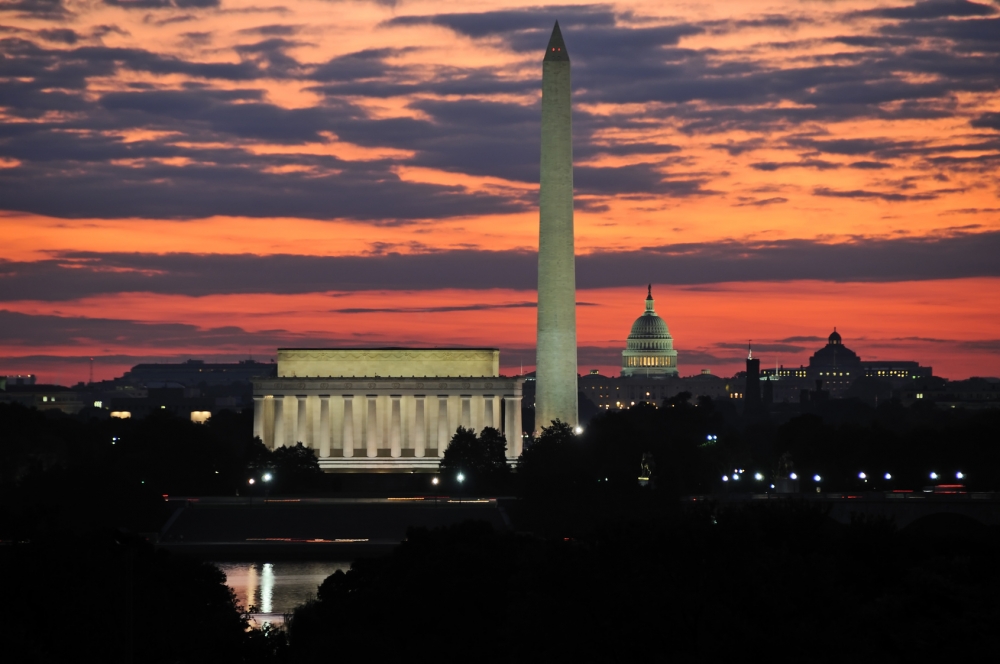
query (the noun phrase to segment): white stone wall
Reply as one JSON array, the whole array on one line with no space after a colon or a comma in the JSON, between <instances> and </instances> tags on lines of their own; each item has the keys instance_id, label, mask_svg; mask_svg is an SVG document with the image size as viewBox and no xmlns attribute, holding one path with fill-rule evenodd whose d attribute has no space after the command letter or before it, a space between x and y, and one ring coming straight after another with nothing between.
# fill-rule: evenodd
<instances>
[{"instance_id":1,"label":"white stone wall","mask_svg":"<svg viewBox=\"0 0 1000 664\"><path fill-rule=\"evenodd\" d=\"M446 376L495 377L499 375L499 350L495 349L278 349L277 372L278 377L384 377L388 376L409 377L437 377Z\"/></svg>"}]
</instances>

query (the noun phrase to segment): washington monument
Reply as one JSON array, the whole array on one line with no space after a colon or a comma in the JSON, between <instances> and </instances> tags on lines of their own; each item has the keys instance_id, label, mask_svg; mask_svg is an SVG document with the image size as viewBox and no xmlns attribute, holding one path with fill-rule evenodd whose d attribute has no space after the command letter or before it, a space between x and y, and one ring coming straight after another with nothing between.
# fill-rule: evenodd
<instances>
[{"instance_id":1,"label":"washington monument","mask_svg":"<svg viewBox=\"0 0 1000 664\"><path fill-rule=\"evenodd\" d=\"M557 419L575 428L578 424L574 230L570 60L559 27L556 21L543 61L540 190L540 215L538 284L535 431L539 431Z\"/></svg>"}]
</instances>

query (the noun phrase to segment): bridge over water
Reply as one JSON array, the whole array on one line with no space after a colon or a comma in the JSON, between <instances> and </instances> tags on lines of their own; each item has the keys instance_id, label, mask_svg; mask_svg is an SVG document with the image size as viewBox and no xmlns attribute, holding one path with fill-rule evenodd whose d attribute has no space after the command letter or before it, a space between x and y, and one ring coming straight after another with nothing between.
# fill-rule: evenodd
<instances>
[{"instance_id":1,"label":"bridge over water","mask_svg":"<svg viewBox=\"0 0 1000 664\"><path fill-rule=\"evenodd\" d=\"M925 493L921 492L844 492L844 493L798 494L754 493L687 496L687 500L713 502L721 504L767 501L803 501L827 506L832 519L841 523L850 524L853 514L891 518L900 530L920 519L937 515L955 515L968 518L987 526L1000 525L1000 494L992 492Z\"/></svg>"}]
</instances>

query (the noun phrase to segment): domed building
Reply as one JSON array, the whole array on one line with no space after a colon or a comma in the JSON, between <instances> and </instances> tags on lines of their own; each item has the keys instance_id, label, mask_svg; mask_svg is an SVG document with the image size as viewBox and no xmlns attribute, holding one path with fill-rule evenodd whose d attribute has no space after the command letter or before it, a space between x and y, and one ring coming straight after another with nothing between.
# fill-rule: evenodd
<instances>
[{"instance_id":1,"label":"domed building","mask_svg":"<svg viewBox=\"0 0 1000 664\"><path fill-rule=\"evenodd\" d=\"M666 323L655 311L650 284L645 304L645 312L633 323L623 355L621 377L642 376L678 376L677 352L673 347L673 340Z\"/></svg>"},{"instance_id":2,"label":"domed building","mask_svg":"<svg viewBox=\"0 0 1000 664\"><path fill-rule=\"evenodd\" d=\"M708 369L703 369L696 375L681 378L678 373L677 352L673 346L673 338L665 321L656 313L650 287L647 292L644 313L633 323L622 358L621 374L617 377L603 376L596 369L578 379L579 394L599 411L620 410L643 404L660 405L686 391L694 403L700 397L723 399L730 397L730 383L712 374Z\"/></svg>"},{"instance_id":3,"label":"domed building","mask_svg":"<svg viewBox=\"0 0 1000 664\"><path fill-rule=\"evenodd\" d=\"M819 349L810 357L808 366L801 365L797 368L787 368L783 365L774 369L763 369L760 376L765 380L775 381L772 386L775 402L805 400L805 393L819 388L830 397L837 398L844 397L857 379L863 377L875 378L889 383L895 388L903 387L914 379L932 377L932 368L920 366L917 361L881 360L861 360L858 354L844 345L842 335L834 328L824 347ZM816 387L819 380L821 388Z\"/></svg>"},{"instance_id":4,"label":"domed building","mask_svg":"<svg viewBox=\"0 0 1000 664\"><path fill-rule=\"evenodd\" d=\"M856 353L843 345L842 338L835 328L829 336L827 345L814 353L809 360L809 369L814 373L825 378L857 378L862 367L862 361ZM838 381L849 385L850 380Z\"/></svg>"}]
</instances>

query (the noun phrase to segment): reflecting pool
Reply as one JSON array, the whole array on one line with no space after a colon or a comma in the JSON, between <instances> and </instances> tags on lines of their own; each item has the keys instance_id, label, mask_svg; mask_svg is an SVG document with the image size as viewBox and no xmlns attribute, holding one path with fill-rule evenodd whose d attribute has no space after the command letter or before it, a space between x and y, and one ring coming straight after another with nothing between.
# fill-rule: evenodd
<instances>
[{"instance_id":1,"label":"reflecting pool","mask_svg":"<svg viewBox=\"0 0 1000 664\"><path fill-rule=\"evenodd\" d=\"M279 622L282 615L290 613L296 606L316 598L317 589L324 579L338 570L348 571L351 562L329 562L276 561L272 562L219 562L213 563L226 574L226 584L236 593L237 603L245 607L256 607L257 613L270 615L269 622Z\"/></svg>"}]
</instances>

